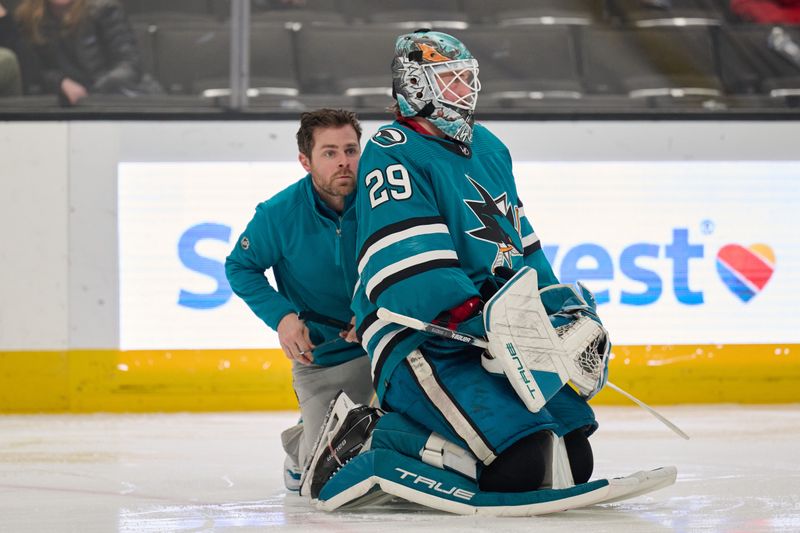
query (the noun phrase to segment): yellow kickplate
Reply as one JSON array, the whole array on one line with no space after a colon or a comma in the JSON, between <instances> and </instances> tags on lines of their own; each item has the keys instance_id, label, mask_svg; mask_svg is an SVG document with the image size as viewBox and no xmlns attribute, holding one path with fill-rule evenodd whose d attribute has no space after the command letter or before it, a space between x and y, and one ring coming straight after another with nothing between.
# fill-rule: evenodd
<instances>
[{"instance_id":1,"label":"yellow kickplate","mask_svg":"<svg viewBox=\"0 0 800 533\"><path fill-rule=\"evenodd\" d=\"M760 404L800 402L800 345L760 345L692 345L656 346L621 346L613 348L609 379L615 384L647 403L666 405L686 403L733 403ZM597 404L626 405L631 402L611 389L605 389L592 402Z\"/></svg>"},{"instance_id":2,"label":"yellow kickplate","mask_svg":"<svg viewBox=\"0 0 800 533\"><path fill-rule=\"evenodd\" d=\"M164 350L130 351L106 350L32 351L0 352L0 413L73 412L145 412L274 410L297 409L297 402L291 387L291 365L279 349L259 350ZM800 345L702 345L698 346L616 346L610 365L610 380L645 402L657 405L687 403L800 403ZM627 405L629 401L614 391L606 389L593 400L593 404Z\"/></svg>"},{"instance_id":3,"label":"yellow kickplate","mask_svg":"<svg viewBox=\"0 0 800 533\"><path fill-rule=\"evenodd\" d=\"M291 365L280 349L259 350L154 350L142 351L92 350L74 350L66 352L0 352L0 412L114 412L276 410L297 409L297 403L291 384Z\"/></svg>"}]
</instances>

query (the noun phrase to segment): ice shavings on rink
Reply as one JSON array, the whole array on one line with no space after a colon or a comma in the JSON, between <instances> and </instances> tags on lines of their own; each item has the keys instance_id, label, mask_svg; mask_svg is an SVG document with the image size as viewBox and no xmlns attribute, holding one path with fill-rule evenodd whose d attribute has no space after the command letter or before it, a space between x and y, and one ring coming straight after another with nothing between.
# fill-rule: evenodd
<instances>
[{"instance_id":1,"label":"ice shavings on rink","mask_svg":"<svg viewBox=\"0 0 800 533\"><path fill-rule=\"evenodd\" d=\"M369 533L388 531L530 531L534 519L537 533L566 531L617 532L793 532L800 531L800 468L795 458L800 435L800 406L722 406L662 407L658 409L692 435L689 442L676 437L646 413L634 407L597 407L601 428L592 439L595 452L595 478L620 475L667 464L677 465L679 473L677 485L626 502L525 519L452 516L400 502L364 511L325 513L312 509L303 498L285 492L282 477L283 454L279 444L279 431L295 422L297 413L223 413L209 414L0 416L0 531L160 532L165 531L349 531Z\"/></svg>"}]
</instances>

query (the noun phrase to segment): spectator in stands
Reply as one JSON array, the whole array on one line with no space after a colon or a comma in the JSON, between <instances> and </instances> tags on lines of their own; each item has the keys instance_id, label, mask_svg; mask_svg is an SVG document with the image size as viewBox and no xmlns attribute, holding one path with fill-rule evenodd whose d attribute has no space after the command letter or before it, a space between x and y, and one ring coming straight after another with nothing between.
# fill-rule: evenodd
<instances>
[{"instance_id":1,"label":"spectator in stands","mask_svg":"<svg viewBox=\"0 0 800 533\"><path fill-rule=\"evenodd\" d=\"M744 21L762 24L800 24L800 0L731 0L730 4L730 8L732 12Z\"/></svg>"},{"instance_id":2,"label":"spectator in stands","mask_svg":"<svg viewBox=\"0 0 800 533\"><path fill-rule=\"evenodd\" d=\"M61 95L66 104L73 105L91 93L138 95L160 92L157 83L148 76L143 76L141 59L134 33L118 0L22 0L16 10L15 14L23 35L33 46L41 66L44 91Z\"/></svg>"},{"instance_id":3,"label":"spectator in stands","mask_svg":"<svg viewBox=\"0 0 800 533\"><path fill-rule=\"evenodd\" d=\"M16 52L18 40L15 24L12 18L2 4L0 4L0 97L13 96L18 96L22 94L22 77L19 63Z\"/></svg>"}]
</instances>

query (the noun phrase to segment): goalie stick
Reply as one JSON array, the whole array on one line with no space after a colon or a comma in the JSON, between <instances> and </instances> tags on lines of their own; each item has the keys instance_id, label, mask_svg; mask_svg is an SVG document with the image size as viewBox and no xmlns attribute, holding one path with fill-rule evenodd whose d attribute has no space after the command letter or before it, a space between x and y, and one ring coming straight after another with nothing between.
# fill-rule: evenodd
<instances>
[{"instance_id":1,"label":"goalie stick","mask_svg":"<svg viewBox=\"0 0 800 533\"><path fill-rule=\"evenodd\" d=\"M488 348L488 342L483 339L464 333L452 330L419 320L408 316L393 312L385 308L379 308L377 312L378 318L414 329L485 349ZM655 417L676 434L685 440L689 440L690 436L654 409L632 395L611 382L607 381L606 385L632 401Z\"/></svg>"}]
</instances>

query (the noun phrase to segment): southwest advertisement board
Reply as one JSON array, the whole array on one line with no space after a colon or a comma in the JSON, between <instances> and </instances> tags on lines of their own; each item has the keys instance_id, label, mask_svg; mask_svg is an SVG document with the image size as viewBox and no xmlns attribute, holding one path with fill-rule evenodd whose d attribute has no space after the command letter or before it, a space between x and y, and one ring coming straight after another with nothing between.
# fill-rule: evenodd
<instances>
[{"instance_id":1,"label":"southwest advertisement board","mask_svg":"<svg viewBox=\"0 0 800 533\"><path fill-rule=\"evenodd\" d=\"M800 226L800 162L686 162L515 162L515 173L525 212L542 242L544 250L562 282L582 281L597 294L601 315L616 345L800 343L795 300L800 291L800 245L797 231ZM224 260L258 204L304 175L297 162L205 163L119 163L120 349L155 349L278 348L277 336L232 293L224 275Z\"/></svg>"}]
</instances>

